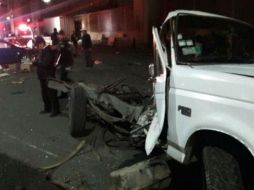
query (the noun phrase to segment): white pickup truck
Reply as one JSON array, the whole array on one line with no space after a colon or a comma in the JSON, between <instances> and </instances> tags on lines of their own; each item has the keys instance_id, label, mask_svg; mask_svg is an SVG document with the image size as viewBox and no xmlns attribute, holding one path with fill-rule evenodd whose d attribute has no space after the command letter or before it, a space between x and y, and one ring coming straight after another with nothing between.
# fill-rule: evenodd
<instances>
[{"instance_id":1,"label":"white pickup truck","mask_svg":"<svg viewBox=\"0 0 254 190\"><path fill-rule=\"evenodd\" d=\"M179 10L170 12L159 31L153 27L155 58L155 63L149 66L151 77L154 83L154 94L157 111L147 134L145 147L147 154L150 154L160 138L166 140L166 151L169 156L182 163L188 163L198 159L202 164L204 189L211 190L230 190L253 189L254 166L253 162L254 150L254 28L250 24L228 17L196 11Z\"/></svg>"}]
</instances>

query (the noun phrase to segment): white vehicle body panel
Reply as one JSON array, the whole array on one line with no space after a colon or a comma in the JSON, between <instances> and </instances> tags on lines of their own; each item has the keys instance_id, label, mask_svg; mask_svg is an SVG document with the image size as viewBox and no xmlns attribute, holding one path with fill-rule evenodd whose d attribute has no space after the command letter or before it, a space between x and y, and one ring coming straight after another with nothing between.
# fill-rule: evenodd
<instances>
[{"instance_id":1,"label":"white vehicle body panel","mask_svg":"<svg viewBox=\"0 0 254 190\"><path fill-rule=\"evenodd\" d=\"M175 66L172 70L171 86L169 94L169 105L168 119L169 117L168 138L169 144L175 144L179 146L179 149L184 150L189 137L197 131L204 130L209 130L221 132L229 135L235 138L245 145L249 149L252 154L254 154L254 140L253 136L254 132L253 124L254 102L254 78L229 74L221 72L208 71L191 68L187 66ZM181 114L178 110L178 105L183 105L192 109L192 113L191 117L187 117ZM184 157L177 156L180 162L184 162ZM173 153L173 147L169 146L168 154L171 149Z\"/></svg>"},{"instance_id":2,"label":"white vehicle body panel","mask_svg":"<svg viewBox=\"0 0 254 190\"><path fill-rule=\"evenodd\" d=\"M157 112L146 139L146 153L150 154L162 130L161 124L164 119L161 114L165 113L165 108L162 104L167 102L167 122L168 132L167 136L168 144L167 154L180 162L184 162L186 154L186 146L189 139L194 133L203 130L216 131L230 136L242 143L254 156L254 125L254 64L222 64L218 65L214 64L210 65L191 66L185 65L177 65L173 43L171 43L171 62L170 87L168 92L164 93L160 87L161 81L163 84L166 75L160 78L155 84L155 96ZM175 17L179 14L190 14L234 20L241 23L241 21L218 15L203 12L179 10L170 12L165 22ZM187 116L181 113L178 106L183 106L191 110L191 115ZM160 44L160 39L155 35L156 45ZM162 49L158 48L159 54L165 58ZM168 63L163 61L163 68L168 68ZM162 99L167 94L168 102Z\"/></svg>"},{"instance_id":3,"label":"white vehicle body panel","mask_svg":"<svg viewBox=\"0 0 254 190\"><path fill-rule=\"evenodd\" d=\"M159 38L158 32L156 28L153 28L153 34L155 41L155 43L160 60L163 64L162 65L162 73L158 76L156 76L154 86L155 100L157 113L156 113L151 125L146 139L145 148L147 154L150 154L154 148L161 133L163 128L165 118L166 108L166 93L165 95L166 89L166 77L167 73L166 69L167 63L166 57L162 50L162 47Z\"/></svg>"},{"instance_id":4,"label":"white vehicle body panel","mask_svg":"<svg viewBox=\"0 0 254 190\"><path fill-rule=\"evenodd\" d=\"M224 16L210 13L199 11L183 10L177 10L175 11L170 12L164 22L164 23L172 18L173 18L179 15L180 14L191 14L199 16L212 17L220 18L225 19L227 19L243 23L247 24L249 24L240 20L229 17Z\"/></svg>"}]
</instances>

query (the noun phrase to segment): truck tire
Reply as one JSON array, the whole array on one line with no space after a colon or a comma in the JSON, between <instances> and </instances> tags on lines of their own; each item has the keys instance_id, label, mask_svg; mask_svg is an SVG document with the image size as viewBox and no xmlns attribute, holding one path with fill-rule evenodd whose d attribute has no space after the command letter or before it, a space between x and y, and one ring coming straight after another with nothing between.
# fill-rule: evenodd
<instances>
[{"instance_id":1,"label":"truck tire","mask_svg":"<svg viewBox=\"0 0 254 190\"><path fill-rule=\"evenodd\" d=\"M76 137L77 137L81 136L84 132L86 123L87 105L87 97L83 88L79 85L73 85L72 89L71 87L70 97L69 116L69 122L70 132L71 136Z\"/></svg>"},{"instance_id":2,"label":"truck tire","mask_svg":"<svg viewBox=\"0 0 254 190\"><path fill-rule=\"evenodd\" d=\"M217 147L216 147L207 146L203 148L202 155L202 160L204 176L204 183L203 185L205 190L244 190L244 187L240 170L239 162L237 160L233 155Z\"/></svg>"}]
</instances>

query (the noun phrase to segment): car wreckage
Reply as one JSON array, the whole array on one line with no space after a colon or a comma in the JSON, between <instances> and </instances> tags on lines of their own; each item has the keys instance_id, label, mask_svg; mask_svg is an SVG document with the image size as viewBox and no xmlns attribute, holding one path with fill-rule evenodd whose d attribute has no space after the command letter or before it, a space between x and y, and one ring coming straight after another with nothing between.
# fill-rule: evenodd
<instances>
[{"instance_id":1,"label":"car wreckage","mask_svg":"<svg viewBox=\"0 0 254 190\"><path fill-rule=\"evenodd\" d=\"M68 87L65 83L57 89L70 92L70 125L71 133L75 135L82 131L86 121L87 105L105 121L115 126L120 130L129 128L128 133L134 137L138 135L145 137L145 150L148 155L152 152L155 146L163 147L167 155L181 163L187 164L198 160L202 166L204 186L206 190L219 189L228 190L253 189L254 149L254 129L253 125L254 101L254 84L253 80L254 74L254 29L252 25L232 18L203 12L179 10L170 12L160 29L153 28L154 46L154 64L150 65L149 69L154 89L154 103L142 99L136 102L135 95L141 96L136 92L127 97L133 103L127 103L122 98L126 92L132 92L128 88L120 90L120 94L113 94L111 90L118 85L112 84L103 89L93 89L83 83L78 83ZM57 86L52 80L52 87Z\"/></svg>"}]
</instances>

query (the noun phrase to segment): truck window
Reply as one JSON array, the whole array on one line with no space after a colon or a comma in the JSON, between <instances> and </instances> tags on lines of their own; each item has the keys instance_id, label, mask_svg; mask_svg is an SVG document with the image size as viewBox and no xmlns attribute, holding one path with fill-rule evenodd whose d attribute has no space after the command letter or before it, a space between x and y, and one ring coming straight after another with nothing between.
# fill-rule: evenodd
<instances>
[{"instance_id":1,"label":"truck window","mask_svg":"<svg viewBox=\"0 0 254 190\"><path fill-rule=\"evenodd\" d=\"M178 20L177 37L176 42L177 46L177 51L178 61L183 62L188 62L201 64L204 63L254 63L254 29L250 25L232 20L219 18L187 15L180 15Z\"/></svg>"}]
</instances>

